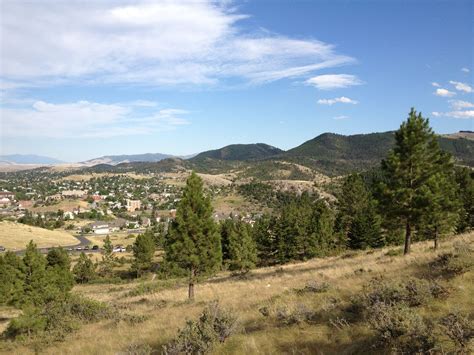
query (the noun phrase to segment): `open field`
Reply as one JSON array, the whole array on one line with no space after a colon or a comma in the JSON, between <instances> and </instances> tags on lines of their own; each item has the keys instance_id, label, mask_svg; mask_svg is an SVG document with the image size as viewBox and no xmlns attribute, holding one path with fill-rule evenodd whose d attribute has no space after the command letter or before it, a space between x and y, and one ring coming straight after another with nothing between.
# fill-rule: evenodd
<instances>
[{"instance_id":1,"label":"open field","mask_svg":"<svg viewBox=\"0 0 474 355\"><path fill-rule=\"evenodd\" d=\"M56 246L66 246L79 244L78 240L68 233L64 231L54 230L54 231L32 226L5 221L1 221L0 224L0 245L10 250L23 250L30 240L33 240L37 245L40 248Z\"/></svg>"},{"instance_id":2,"label":"open field","mask_svg":"<svg viewBox=\"0 0 474 355\"><path fill-rule=\"evenodd\" d=\"M61 209L62 210L66 212L67 211L72 212L74 208L80 207L84 209L86 209L88 205L89 204L85 201L79 200L63 200L56 203L48 206L36 207L31 208L31 211L35 213L44 212L56 212Z\"/></svg>"},{"instance_id":3,"label":"open field","mask_svg":"<svg viewBox=\"0 0 474 355\"><path fill-rule=\"evenodd\" d=\"M236 278L225 272L204 283L197 285L196 301L192 303L187 302L187 288L184 282L154 281L144 281L157 286L157 292L131 297L128 293L144 282L114 285L80 285L75 287L74 292L114 305L122 312L147 317L139 326L124 322L102 321L98 323L84 326L65 341L46 348L41 351L48 354L98 354L114 354L128 350L130 344L147 345L159 352L162 345L175 336L178 329L184 326L186 319L195 319L208 301L219 300L221 305L232 310L238 315L242 331L214 349L214 354L263 354L284 353L288 354L375 353L367 342L374 334L364 322L358 322L339 327L331 325L330 320L282 326L276 319L263 317L259 310L263 307L274 309L281 307L294 309L302 304L330 316L336 307L350 303L351 297L361 290L362 286L375 276L383 275L387 280L401 280L411 276L419 276L428 270L428 264L441 254L452 251L455 246L465 242L474 248L474 232L443 241L438 252L433 251L431 242L414 243L412 254L408 256L396 255L400 247L394 247L371 251L351 252L341 256L310 260L306 262L255 270L245 278ZM448 300L436 299L417 309L424 316L434 319L454 310L474 317L474 272L470 271L453 279L439 281L451 291ZM302 289L310 281L326 282L330 289L324 293L297 293L295 289ZM34 353L31 349L20 345L2 344L0 350L14 354ZM444 334L437 334L446 344L449 353L449 340Z\"/></svg>"}]
</instances>

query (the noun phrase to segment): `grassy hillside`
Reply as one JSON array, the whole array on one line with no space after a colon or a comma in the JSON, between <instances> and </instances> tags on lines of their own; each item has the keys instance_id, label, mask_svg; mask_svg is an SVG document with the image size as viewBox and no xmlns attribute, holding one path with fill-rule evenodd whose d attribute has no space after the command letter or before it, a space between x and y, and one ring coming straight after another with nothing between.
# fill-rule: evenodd
<instances>
[{"instance_id":1,"label":"grassy hillside","mask_svg":"<svg viewBox=\"0 0 474 355\"><path fill-rule=\"evenodd\" d=\"M214 347L213 354L262 354L285 353L311 354L326 353L351 354L390 353L390 347L401 344L405 346L434 338L438 349L442 348L445 353L454 353L456 344L449 338L449 325L444 325L450 314L459 314L472 320L474 316L474 271L472 267L472 251L474 247L474 233L445 240L436 253L428 242L416 243L410 256L402 256L398 247L387 248L371 251L351 252L344 255L283 266L258 269L245 277L234 277L225 272L197 286L196 303L187 302L186 284L179 280L135 282L117 285L108 284L75 286L74 292L108 303L119 313L127 316L128 321L105 320L85 326L62 342L46 345L40 351L47 354L99 353L104 354L128 353L143 354L160 353L162 345L170 341L185 324L187 319L195 320L209 301L218 300L221 306L232 311L238 318L239 330L224 343ZM390 316L366 320L361 306L375 297L401 297L408 292L411 307L407 309L400 305L399 322L392 325ZM0 342L0 352L14 354L34 353L34 346L28 343L18 344ZM381 341L381 329L396 327L400 331L416 331L415 335L406 334L390 343ZM441 267L444 259L454 261L451 267L458 267L470 259L471 267L459 273L450 273ZM473 352L472 343L464 348L465 353ZM1 316L12 317L5 308ZM400 283L406 284L408 288L399 288ZM375 307L370 312L381 312ZM430 284L429 290L421 286Z\"/></svg>"},{"instance_id":2,"label":"grassy hillside","mask_svg":"<svg viewBox=\"0 0 474 355\"><path fill-rule=\"evenodd\" d=\"M5 221L0 221L0 245L10 250L17 250L24 249L30 240L33 240L39 248L57 246L66 246L79 244L78 240L68 233L63 231L54 230L54 231L42 228L16 223Z\"/></svg>"}]
</instances>

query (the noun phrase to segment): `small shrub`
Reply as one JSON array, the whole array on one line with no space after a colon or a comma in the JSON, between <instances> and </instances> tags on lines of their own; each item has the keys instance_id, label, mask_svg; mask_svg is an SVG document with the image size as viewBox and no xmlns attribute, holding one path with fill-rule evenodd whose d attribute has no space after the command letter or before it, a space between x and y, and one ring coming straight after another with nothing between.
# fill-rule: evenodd
<instances>
[{"instance_id":1,"label":"small shrub","mask_svg":"<svg viewBox=\"0 0 474 355\"><path fill-rule=\"evenodd\" d=\"M153 349L147 344L137 344L133 343L135 344L131 344L122 352L118 354L120 355L149 355L153 353Z\"/></svg>"},{"instance_id":2,"label":"small shrub","mask_svg":"<svg viewBox=\"0 0 474 355\"><path fill-rule=\"evenodd\" d=\"M385 255L388 256L394 257L395 256L399 256L403 254L403 250L401 248L397 248L395 249L391 249L386 252Z\"/></svg>"},{"instance_id":3,"label":"small shrub","mask_svg":"<svg viewBox=\"0 0 474 355\"><path fill-rule=\"evenodd\" d=\"M430 265L434 271L448 277L452 277L466 273L474 268L474 253L471 246L466 243L459 244L459 243L455 245L454 253L448 253L442 254L433 262Z\"/></svg>"},{"instance_id":4,"label":"small shrub","mask_svg":"<svg viewBox=\"0 0 474 355\"><path fill-rule=\"evenodd\" d=\"M217 302L213 302L209 306L205 308L198 321L188 321L185 327L179 331L177 337L169 343L163 347L163 354L171 355L178 354L202 354L210 351L216 343L223 343L232 335L237 331L237 320L235 316L229 312L221 308Z\"/></svg>"},{"instance_id":5,"label":"small shrub","mask_svg":"<svg viewBox=\"0 0 474 355\"><path fill-rule=\"evenodd\" d=\"M296 289L295 291L297 294L312 293L321 293L325 292L329 290L330 286L329 284L325 282L311 281L306 284L304 288L300 289Z\"/></svg>"},{"instance_id":6,"label":"small shrub","mask_svg":"<svg viewBox=\"0 0 474 355\"><path fill-rule=\"evenodd\" d=\"M432 325L424 321L420 315L404 303L391 305L380 302L373 305L371 313L368 320L370 327L377 332L379 339L379 346L387 347L391 347L394 352L399 353L407 353L411 354L420 353L426 353L434 349L435 341L432 334Z\"/></svg>"},{"instance_id":7,"label":"small shrub","mask_svg":"<svg viewBox=\"0 0 474 355\"><path fill-rule=\"evenodd\" d=\"M123 321L129 324L134 325L140 324L150 319L150 316L146 315L145 315L124 314L117 318L116 323Z\"/></svg>"},{"instance_id":8,"label":"small shrub","mask_svg":"<svg viewBox=\"0 0 474 355\"><path fill-rule=\"evenodd\" d=\"M299 303L293 310L290 310L286 307L281 307L276 310L276 319L281 325L288 326L305 322L311 322L315 320L316 316L316 312L315 312L309 308L304 304Z\"/></svg>"},{"instance_id":9,"label":"small shrub","mask_svg":"<svg viewBox=\"0 0 474 355\"><path fill-rule=\"evenodd\" d=\"M473 322L466 317L458 313L451 313L446 316L442 318L440 323L446 331L446 333L449 337L449 338L455 342L457 346L463 349L468 345L470 341L474 336L474 326Z\"/></svg>"}]
</instances>

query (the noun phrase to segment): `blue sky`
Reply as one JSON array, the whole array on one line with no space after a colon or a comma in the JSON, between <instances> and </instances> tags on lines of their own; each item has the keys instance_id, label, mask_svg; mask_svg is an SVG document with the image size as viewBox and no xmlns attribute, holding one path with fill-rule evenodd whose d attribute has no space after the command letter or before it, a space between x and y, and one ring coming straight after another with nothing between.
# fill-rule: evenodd
<instances>
[{"instance_id":1,"label":"blue sky","mask_svg":"<svg viewBox=\"0 0 474 355\"><path fill-rule=\"evenodd\" d=\"M474 129L473 66L473 1L224 1L100 1L87 3L76 1L31 2L6 0L1 5L1 64L0 68L1 108L1 154L30 153L45 155L68 161L79 161L104 155L155 152L185 155L234 143L264 142L287 150L324 132L350 134L392 130L397 128L412 106L430 118L436 132L443 133Z\"/></svg>"}]
</instances>

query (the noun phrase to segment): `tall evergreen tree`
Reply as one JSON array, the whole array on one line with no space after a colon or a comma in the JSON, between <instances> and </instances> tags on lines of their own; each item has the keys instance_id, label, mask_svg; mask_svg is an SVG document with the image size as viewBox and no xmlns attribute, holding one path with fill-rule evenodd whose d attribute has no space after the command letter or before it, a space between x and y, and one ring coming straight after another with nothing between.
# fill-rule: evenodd
<instances>
[{"instance_id":1,"label":"tall evergreen tree","mask_svg":"<svg viewBox=\"0 0 474 355\"><path fill-rule=\"evenodd\" d=\"M456 229L458 233L464 232L469 229L474 227L474 173L471 169L464 167L456 167L455 172L455 179L458 186L457 189L458 198L461 204L458 223Z\"/></svg>"},{"instance_id":2,"label":"tall evergreen tree","mask_svg":"<svg viewBox=\"0 0 474 355\"><path fill-rule=\"evenodd\" d=\"M450 155L446 153L442 153L439 157L438 165L438 171L428 179L427 184L423 186L426 203L426 211L422 214L420 224L420 233L426 236L434 241L434 248L438 250L438 240L440 235L454 232L456 226L459 219L461 204L457 194L457 185L455 180L453 163Z\"/></svg>"},{"instance_id":3,"label":"tall evergreen tree","mask_svg":"<svg viewBox=\"0 0 474 355\"><path fill-rule=\"evenodd\" d=\"M429 125L429 120L424 118L412 108L406 121L402 123L399 129L395 134L395 146L388 156L382 163L382 169L386 175L387 181L381 184L384 206L387 216L395 219L405 226L405 243L404 254L410 253L412 237L415 228L419 225L421 217L426 210L426 199L424 187L432 176L437 172L437 165L439 158L440 150L437 139Z\"/></svg>"},{"instance_id":4,"label":"tall evergreen tree","mask_svg":"<svg viewBox=\"0 0 474 355\"><path fill-rule=\"evenodd\" d=\"M138 278L145 271L150 269L152 265L152 261L155 251L155 244L151 234L149 232L144 234L138 235L133 245L133 251L134 259L131 266L132 270L136 273Z\"/></svg>"},{"instance_id":5,"label":"tall evergreen tree","mask_svg":"<svg viewBox=\"0 0 474 355\"><path fill-rule=\"evenodd\" d=\"M60 247L58 248L52 248L48 253L46 258L47 260L47 271L49 275L50 281L53 284L64 294L71 290L74 284L74 277L71 271L71 261L67 251Z\"/></svg>"},{"instance_id":6,"label":"tall evergreen tree","mask_svg":"<svg viewBox=\"0 0 474 355\"><path fill-rule=\"evenodd\" d=\"M113 268L115 264L115 256L113 252L113 245L109 236L108 234L104 240L103 249L102 259L99 264L99 268L98 272L100 276L105 277L109 277L111 276L113 272Z\"/></svg>"},{"instance_id":7,"label":"tall evergreen tree","mask_svg":"<svg viewBox=\"0 0 474 355\"><path fill-rule=\"evenodd\" d=\"M212 208L210 198L206 196L203 191L203 184L202 179L193 172L187 180L186 186L184 189L182 198L178 204L175 222L171 223L170 230L165 245L165 262L182 270L186 270L188 274L189 284L189 289L188 293L189 299L194 299L194 287L195 283L200 276L211 274L217 271L222 263L222 256L220 236L218 229L212 217Z\"/></svg>"},{"instance_id":8,"label":"tall evergreen tree","mask_svg":"<svg viewBox=\"0 0 474 355\"><path fill-rule=\"evenodd\" d=\"M25 267L21 258L11 251L7 251L3 256L0 256L0 305L16 305L18 306L23 296L24 290Z\"/></svg>"},{"instance_id":9,"label":"tall evergreen tree","mask_svg":"<svg viewBox=\"0 0 474 355\"><path fill-rule=\"evenodd\" d=\"M225 220L220 222L221 248L222 246L222 256L223 262L227 262L231 258L229 254L229 248L230 240L232 239L231 235L237 233L236 230L236 224L233 218L233 216L229 216L231 217L226 219Z\"/></svg>"},{"instance_id":10,"label":"tall evergreen tree","mask_svg":"<svg viewBox=\"0 0 474 355\"><path fill-rule=\"evenodd\" d=\"M42 305L49 299L48 285L49 287L48 276L46 270L47 260L38 250L36 244L32 241L30 241L25 251L23 258L23 263L25 267L24 298L24 302L32 304L36 306Z\"/></svg>"},{"instance_id":11,"label":"tall evergreen tree","mask_svg":"<svg viewBox=\"0 0 474 355\"><path fill-rule=\"evenodd\" d=\"M345 178L340 193L337 194L338 201L337 205L338 209L336 220L336 227L338 232L342 233L344 241L351 249L364 249L368 247L376 247L383 246L384 243L381 231L381 219L377 212L375 201L360 174L351 174Z\"/></svg>"},{"instance_id":12,"label":"tall evergreen tree","mask_svg":"<svg viewBox=\"0 0 474 355\"><path fill-rule=\"evenodd\" d=\"M260 265L266 266L275 264L276 262L275 256L278 251L276 243L275 229L276 219L266 214L257 219L252 229L253 240L254 239L256 243L257 253L257 258Z\"/></svg>"},{"instance_id":13,"label":"tall evergreen tree","mask_svg":"<svg viewBox=\"0 0 474 355\"><path fill-rule=\"evenodd\" d=\"M229 266L230 270L242 272L247 272L251 269L254 268L257 260L257 255L255 242L250 232L248 225L241 221L236 222L236 227L229 235L229 245L228 249L229 257Z\"/></svg>"}]
</instances>

